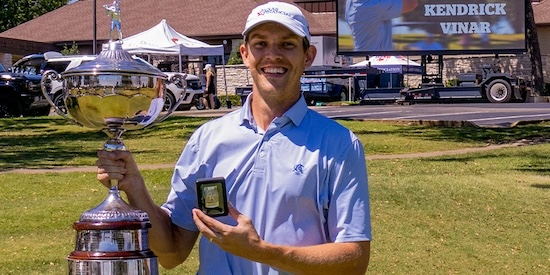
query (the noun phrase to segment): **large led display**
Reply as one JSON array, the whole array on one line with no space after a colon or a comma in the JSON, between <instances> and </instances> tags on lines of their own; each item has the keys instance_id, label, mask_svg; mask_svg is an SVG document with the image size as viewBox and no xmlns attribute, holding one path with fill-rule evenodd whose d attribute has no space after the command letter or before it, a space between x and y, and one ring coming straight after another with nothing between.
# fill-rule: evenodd
<instances>
[{"instance_id":1,"label":"large led display","mask_svg":"<svg viewBox=\"0 0 550 275\"><path fill-rule=\"evenodd\" d=\"M511 53L525 52L525 1L515 0L449 0L445 1L427 0L337 0L337 19L338 53L346 55L381 55L446 54Z\"/></svg>"}]
</instances>

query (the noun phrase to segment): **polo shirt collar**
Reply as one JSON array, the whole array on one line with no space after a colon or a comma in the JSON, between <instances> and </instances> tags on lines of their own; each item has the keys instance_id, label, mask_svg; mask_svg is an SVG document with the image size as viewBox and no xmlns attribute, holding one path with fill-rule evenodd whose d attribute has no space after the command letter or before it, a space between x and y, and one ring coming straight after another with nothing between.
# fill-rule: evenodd
<instances>
[{"instance_id":1,"label":"polo shirt collar","mask_svg":"<svg viewBox=\"0 0 550 275\"><path fill-rule=\"evenodd\" d=\"M298 101L288 110L282 115L289 118L295 126L299 126L303 120L307 112L308 108L305 100L302 94ZM255 125L254 119L252 115L250 104L253 93L250 93L247 97L246 101L241 110L241 125L244 125L247 121L251 125Z\"/></svg>"}]
</instances>

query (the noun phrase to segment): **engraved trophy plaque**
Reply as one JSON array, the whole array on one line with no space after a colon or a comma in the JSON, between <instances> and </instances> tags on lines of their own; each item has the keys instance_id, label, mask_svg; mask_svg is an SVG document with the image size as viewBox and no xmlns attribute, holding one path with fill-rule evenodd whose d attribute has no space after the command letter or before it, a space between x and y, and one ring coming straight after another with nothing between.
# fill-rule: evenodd
<instances>
[{"instance_id":1,"label":"engraved trophy plaque","mask_svg":"<svg viewBox=\"0 0 550 275\"><path fill-rule=\"evenodd\" d=\"M167 79L166 75L152 65L134 58L120 46L123 41L113 41L111 28L111 41L94 60L59 74L53 70L44 72L41 84L43 93L48 101L60 115L84 127L101 130L107 134L108 139L104 144L104 150L126 150L121 138L123 131L141 129L163 120L173 112L181 102L182 98L169 110L161 115L164 104L164 83ZM158 274L158 264L156 256L149 248L148 239L148 230L151 226L147 213L132 207L120 197L117 180L111 180L111 187L105 200L96 207L81 214L80 220L73 224L73 228L77 231L75 249L68 257L69 267L69 274L80 275L102 274L149 275ZM47 82L60 79L63 83L63 97L67 114L55 105L48 93ZM118 0L114 0L113 4L118 6L112 9L117 12L115 25L120 30ZM170 81L180 81L185 88L185 76L180 75Z\"/></svg>"}]
</instances>

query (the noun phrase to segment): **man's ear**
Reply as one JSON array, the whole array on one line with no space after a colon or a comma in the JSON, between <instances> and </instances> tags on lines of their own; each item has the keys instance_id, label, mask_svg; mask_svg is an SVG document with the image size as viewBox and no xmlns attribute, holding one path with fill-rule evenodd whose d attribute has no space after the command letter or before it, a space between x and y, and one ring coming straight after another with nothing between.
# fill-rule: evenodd
<instances>
[{"instance_id":1,"label":"man's ear","mask_svg":"<svg viewBox=\"0 0 550 275\"><path fill-rule=\"evenodd\" d=\"M239 50L240 48L240 52L243 62L243 64L247 67L249 67L248 56L248 50L244 42L242 45L241 43Z\"/></svg>"},{"instance_id":2,"label":"man's ear","mask_svg":"<svg viewBox=\"0 0 550 275\"><path fill-rule=\"evenodd\" d=\"M317 51L316 47L312 45L310 45L310 46L306 52L305 55L305 64L304 64L306 68L310 67L314 60L316 55Z\"/></svg>"}]
</instances>

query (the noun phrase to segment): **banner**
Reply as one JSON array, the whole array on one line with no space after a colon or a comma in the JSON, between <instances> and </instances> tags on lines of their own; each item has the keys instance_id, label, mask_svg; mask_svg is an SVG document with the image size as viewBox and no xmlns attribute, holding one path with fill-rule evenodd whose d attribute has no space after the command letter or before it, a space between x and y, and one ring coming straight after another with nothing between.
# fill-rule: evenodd
<instances>
[{"instance_id":1,"label":"banner","mask_svg":"<svg viewBox=\"0 0 550 275\"><path fill-rule=\"evenodd\" d=\"M453 54L510 53L524 52L526 47L525 42L525 1L513 0L452 0L443 2L436 0L337 0L337 19L338 53L346 55L386 55Z\"/></svg>"}]
</instances>

